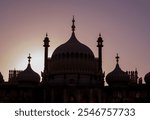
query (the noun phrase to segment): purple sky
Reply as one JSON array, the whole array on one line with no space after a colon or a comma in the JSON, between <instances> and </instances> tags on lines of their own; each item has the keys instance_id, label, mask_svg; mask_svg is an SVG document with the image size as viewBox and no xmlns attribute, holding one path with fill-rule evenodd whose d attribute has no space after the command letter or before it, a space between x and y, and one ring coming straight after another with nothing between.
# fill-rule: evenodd
<instances>
[{"instance_id":1,"label":"purple sky","mask_svg":"<svg viewBox=\"0 0 150 120\"><path fill-rule=\"evenodd\" d=\"M116 64L115 59L116 53L118 53L120 57L120 66L124 71L129 70L135 70L136 67L139 73L139 77L144 77L145 74L150 71L150 53L149 55L150 47L150 4L150 0L1 0L0 3L0 69L6 81L8 78L8 73L9 69L19 69L24 70L26 67L28 62L27 61L28 54L31 53L32 58L31 63L32 67L36 72L40 73L43 69L43 40L45 36L46 32L48 32L50 40L49 57L57 46L65 42L70 38L71 32L71 24L72 16L75 15L76 36L80 42L85 44L90 47L97 57L97 50L96 43L99 33L101 33L104 40L103 55L103 69L106 73L106 74L113 70Z\"/></svg>"}]
</instances>

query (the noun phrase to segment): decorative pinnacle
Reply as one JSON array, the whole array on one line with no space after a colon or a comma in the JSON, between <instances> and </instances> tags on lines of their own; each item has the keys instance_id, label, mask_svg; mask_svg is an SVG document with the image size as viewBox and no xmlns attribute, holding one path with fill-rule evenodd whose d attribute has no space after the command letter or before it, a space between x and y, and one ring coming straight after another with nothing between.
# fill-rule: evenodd
<instances>
[{"instance_id":1,"label":"decorative pinnacle","mask_svg":"<svg viewBox=\"0 0 150 120\"><path fill-rule=\"evenodd\" d=\"M74 25L75 21L74 17L73 15L72 26L72 32L76 31L75 30L75 23Z\"/></svg>"},{"instance_id":2,"label":"decorative pinnacle","mask_svg":"<svg viewBox=\"0 0 150 120\"><path fill-rule=\"evenodd\" d=\"M101 35L101 33L99 33L98 42L103 42Z\"/></svg>"},{"instance_id":3,"label":"decorative pinnacle","mask_svg":"<svg viewBox=\"0 0 150 120\"><path fill-rule=\"evenodd\" d=\"M46 32L46 37L48 37L48 34Z\"/></svg>"},{"instance_id":4,"label":"decorative pinnacle","mask_svg":"<svg viewBox=\"0 0 150 120\"><path fill-rule=\"evenodd\" d=\"M99 37L101 37L101 33L99 33Z\"/></svg>"},{"instance_id":5,"label":"decorative pinnacle","mask_svg":"<svg viewBox=\"0 0 150 120\"><path fill-rule=\"evenodd\" d=\"M119 58L121 58L117 55L119 54L117 52L116 60L117 64L119 62Z\"/></svg>"},{"instance_id":6,"label":"decorative pinnacle","mask_svg":"<svg viewBox=\"0 0 150 120\"><path fill-rule=\"evenodd\" d=\"M103 40L101 36L101 33L99 33L99 36L97 41L98 43L97 47L103 47Z\"/></svg>"},{"instance_id":7,"label":"decorative pinnacle","mask_svg":"<svg viewBox=\"0 0 150 120\"><path fill-rule=\"evenodd\" d=\"M28 57L27 57L28 59L29 65L32 57L30 56L30 52Z\"/></svg>"}]
</instances>

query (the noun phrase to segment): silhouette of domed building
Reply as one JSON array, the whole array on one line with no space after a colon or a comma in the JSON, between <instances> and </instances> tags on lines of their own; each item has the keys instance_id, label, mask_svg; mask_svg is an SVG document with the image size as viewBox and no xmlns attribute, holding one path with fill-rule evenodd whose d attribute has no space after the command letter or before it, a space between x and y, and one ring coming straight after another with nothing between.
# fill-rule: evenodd
<instances>
[{"instance_id":1,"label":"silhouette of domed building","mask_svg":"<svg viewBox=\"0 0 150 120\"><path fill-rule=\"evenodd\" d=\"M68 84L77 85L96 85L100 84L100 82L98 74L98 62L90 48L78 41L75 35L75 27L74 23L75 21L73 18L72 33L72 34L69 40L65 43L56 48L53 53L51 58L48 59L48 72L49 82L53 83L51 84L62 85L70 85Z\"/></svg>"},{"instance_id":2,"label":"silhouette of domed building","mask_svg":"<svg viewBox=\"0 0 150 120\"><path fill-rule=\"evenodd\" d=\"M28 62L29 62L27 68L23 71L19 73L15 81L15 82L23 84L39 84L40 82L40 77L37 73L32 70L30 63L30 58L31 60L30 53L28 59L29 59Z\"/></svg>"},{"instance_id":3,"label":"silhouette of domed building","mask_svg":"<svg viewBox=\"0 0 150 120\"><path fill-rule=\"evenodd\" d=\"M53 102L59 100L66 102L72 101L76 102L83 101L90 102L93 95L98 96L93 100L99 101L99 96L94 94L98 94L101 92L100 91L96 89L101 86L104 86L104 75L102 72L102 63L100 63L102 58L95 58L95 57L91 49L85 45L80 42L79 41L76 37L75 34L75 21L73 17L72 24L72 33L70 39L65 43L56 48L53 53L50 59L48 56L49 39L47 34L44 40L45 54L45 61L44 72L42 73L43 79L43 84L48 84L54 87L50 87L52 88L47 90L51 92L51 98L48 99ZM103 47L102 42L104 41L100 40L102 41L98 41L99 43L98 48ZM102 57L102 49L99 49L99 53ZM100 38L102 39L100 35ZM91 94L88 93L90 92Z\"/></svg>"},{"instance_id":4,"label":"silhouette of domed building","mask_svg":"<svg viewBox=\"0 0 150 120\"><path fill-rule=\"evenodd\" d=\"M115 69L106 76L106 80L109 85L112 86L124 86L129 85L130 81L130 77L127 73L127 72L122 71L120 67L118 61L119 63L119 57L117 53L116 59L117 63Z\"/></svg>"},{"instance_id":5,"label":"silhouette of domed building","mask_svg":"<svg viewBox=\"0 0 150 120\"><path fill-rule=\"evenodd\" d=\"M9 78L8 82L4 81L1 72L0 75L0 102L80 102L139 102L150 102L150 73L146 74L144 79L146 84L142 83L142 78L139 78L137 70L133 71L123 71L120 66L119 61L119 57L117 53L116 60L116 65L113 71L109 73L105 77L105 72L103 72L102 63L102 56L103 40L100 34L97 40L98 56L99 57L95 57L91 49L87 46L80 42L77 38L75 34L75 20L73 16L72 25L72 30L71 37L63 44L57 47L53 52L51 57L48 56L48 50L50 42L49 38L47 33L43 41L44 43L43 48L44 46L44 69L41 73L41 80L39 75L34 71L31 66L31 57L29 53L28 60L28 64L26 70L9 70ZM103 83L107 82L107 84Z\"/></svg>"}]
</instances>

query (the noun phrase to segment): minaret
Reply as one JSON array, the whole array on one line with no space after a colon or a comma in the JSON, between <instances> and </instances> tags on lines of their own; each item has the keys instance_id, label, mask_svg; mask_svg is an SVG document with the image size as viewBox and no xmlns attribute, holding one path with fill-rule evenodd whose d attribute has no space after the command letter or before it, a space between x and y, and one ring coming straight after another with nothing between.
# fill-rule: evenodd
<instances>
[{"instance_id":1,"label":"minaret","mask_svg":"<svg viewBox=\"0 0 150 120\"><path fill-rule=\"evenodd\" d=\"M102 71L102 50L103 44L103 40L100 33L97 41L98 45L97 43L98 51L98 73L103 74Z\"/></svg>"},{"instance_id":2,"label":"minaret","mask_svg":"<svg viewBox=\"0 0 150 120\"><path fill-rule=\"evenodd\" d=\"M48 47L50 46L49 43L50 41L48 37L48 34L46 32L46 36L44 40L44 44L43 47L45 48L44 55L45 53L44 58L44 73L47 74L48 72Z\"/></svg>"}]
</instances>

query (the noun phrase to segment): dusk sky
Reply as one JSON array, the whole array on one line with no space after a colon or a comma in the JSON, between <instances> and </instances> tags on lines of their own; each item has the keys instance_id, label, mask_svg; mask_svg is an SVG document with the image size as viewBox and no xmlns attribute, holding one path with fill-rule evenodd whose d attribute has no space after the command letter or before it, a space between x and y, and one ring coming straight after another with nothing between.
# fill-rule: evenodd
<instances>
[{"instance_id":1,"label":"dusk sky","mask_svg":"<svg viewBox=\"0 0 150 120\"><path fill-rule=\"evenodd\" d=\"M99 33L101 33L104 41L103 54L103 69L106 74L112 71L116 64L115 56L117 52L120 57L119 63L122 70L135 70L136 67L140 77L144 77L146 73L150 72L150 12L150 0L0 0L0 71L7 82L8 78L8 73L10 69L23 70L26 68L28 63L27 58L30 52L32 57L31 64L33 70L39 73L43 70L44 60L44 54L43 41L47 32L50 40L49 56L50 58L53 51L61 44L65 42L70 38L71 34L72 16L75 16L75 21L76 28L75 32L78 40L91 48L97 58L97 40Z\"/></svg>"}]
</instances>

